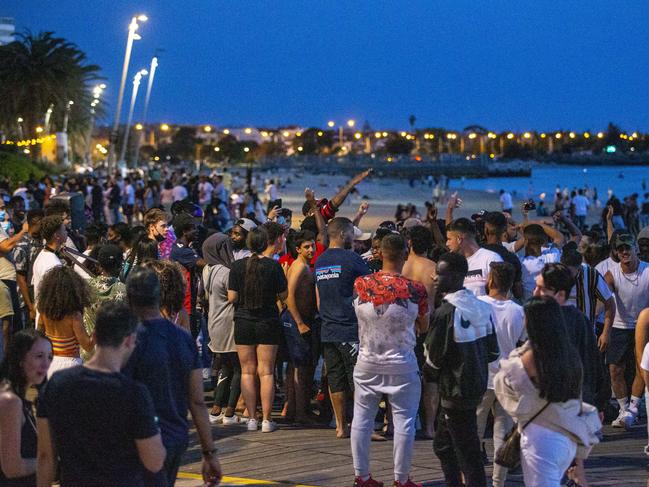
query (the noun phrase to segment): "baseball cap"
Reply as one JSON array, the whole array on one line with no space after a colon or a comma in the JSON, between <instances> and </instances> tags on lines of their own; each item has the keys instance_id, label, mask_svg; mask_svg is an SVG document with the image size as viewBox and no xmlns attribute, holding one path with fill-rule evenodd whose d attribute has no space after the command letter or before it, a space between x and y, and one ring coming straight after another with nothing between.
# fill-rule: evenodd
<instances>
[{"instance_id":1,"label":"baseball cap","mask_svg":"<svg viewBox=\"0 0 649 487\"><path fill-rule=\"evenodd\" d=\"M627 233L619 233L615 238L612 246L616 249L621 246L625 245L633 247L635 243L635 239L631 234Z\"/></svg>"},{"instance_id":2,"label":"baseball cap","mask_svg":"<svg viewBox=\"0 0 649 487\"><path fill-rule=\"evenodd\" d=\"M405 220L403 224L403 228L411 228L422 224L421 220L418 218L410 217Z\"/></svg>"},{"instance_id":3,"label":"baseball cap","mask_svg":"<svg viewBox=\"0 0 649 487\"><path fill-rule=\"evenodd\" d=\"M249 232L254 229L257 228L257 224L253 221L247 218L242 218L238 220L237 220L235 224L236 226L240 226L241 227L247 232Z\"/></svg>"},{"instance_id":4,"label":"baseball cap","mask_svg":"<svg viewBox=\"0 0 649 487\"><path fill-rule=\"evenodd\" d=\"M358 227L354 226L354 240L357 241L366 241L372 238L372 234L367 232L362 232Z\"/></svg>"},{"instance_id":5,"label":"baseball cap","mask_svg":"<svg viewBox=\"0 0 649 487\"><path fill-rule=\"evenodd\" d=\"M637 240L644 239L649 239L649 226L646 226L639 232L637 236Z\"/></svg>"}]
</instances>

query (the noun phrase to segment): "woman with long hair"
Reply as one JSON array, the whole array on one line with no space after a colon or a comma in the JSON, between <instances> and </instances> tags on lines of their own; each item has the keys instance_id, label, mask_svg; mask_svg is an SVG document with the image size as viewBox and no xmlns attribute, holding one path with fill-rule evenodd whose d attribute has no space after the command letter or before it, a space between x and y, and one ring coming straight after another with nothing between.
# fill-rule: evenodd
<instances>
[{"instance_id":1,"label":"woman with long hair","mask_svg":"<svg viewBox=\"0 0 649 487\"><path fill-rule=\"evenodd\" d=\"M277 300L285 300L287 296L287 281L281 266L271 257L276 248L269 248L268 233L263 227L257 227L249 232L246 239L247 247L252 252L252 256L233 262L228 279L228 301L235 304L234 323L234 337L242 371L241 386L245 403L250 415L248 431L256 431L258 424L254 416L257 404L256 376L259 377L261 402L263 415L262 432L273 432L277 426L271 419L274 391L274 374L275 360L282 333L282 325L280 321Z\"/></svg>"},{"instance_id":2,"label":"woman with long hair","mask_svg":"<svg viewBox=\"0 0 649 487\"><path fill-rule=\"evenodd\" d=\"M46 377L52 358L52 346L49 340L41 333L35 330L22 330L13 335L12 340L0 369L0 486L15 487L36 486L37 431L31 403L26 398L26 393L32 386L42 384Z\"/></svg>"},{"instance_id":3,"label":"woman with long hair","mask_svg":"<svg viewBox=\"0 0 649 487\"><path fill-rule=\"evenodd\" d=\"M564 474L569 468L580 484L584 485L583 461L597 442L601 424L596 407L581 402L583 373L580 357L570 340L560 307L556 301L549 297L533 297L524 305L528 341L521 347L514 350L507 359L501 360L501 367L494 380L495 390L499 402L517 423L520 434L521 456L525 485L536 486L559 487Z\"/></svg>"},{"instance_id":4,"label":"woman with long hair","mask_svg":"<svg viewBox=\"0 0 649 487\"><path fill-rule=\"evenodd\" d=\"M142 266L152 269L156 274L160 283L160 310L163 317L187 331L191 333L189 320L189 316L186 311L184 305L186 286L186 282L179 263L166 260L147 260Z\"/></svg>"},{"instance_id":5,"label":"woman with long hair","mask_svg":"<svg viewBox=\"0 0 649 487\"><path fill-rule=\"evenodd\" d=\"M37 307L40 314L39 327L51 341L53 346L53 361L48 373L48 377L58 370L81 364L80 347L90 353L94 348L94 337L88 335L83 323L83 314L85 307L89 305L91 301L90 289L85 280L71 268L67 266L57 266L48 271L41 281L38 294Z\"/></svg>"},{"instance_id":6,"label":"woman with long hair","mask_svg":"<svg viewBox=\"0 0 649 487\"><path fill-rule=\"evenodd\" d=\"M122 282L126 282L128 276L133 269L148 260L159 260L159 250L157 241L143 234L133 245L124 263L123 269L120 278Z\"/></svg>"}]
</instances>

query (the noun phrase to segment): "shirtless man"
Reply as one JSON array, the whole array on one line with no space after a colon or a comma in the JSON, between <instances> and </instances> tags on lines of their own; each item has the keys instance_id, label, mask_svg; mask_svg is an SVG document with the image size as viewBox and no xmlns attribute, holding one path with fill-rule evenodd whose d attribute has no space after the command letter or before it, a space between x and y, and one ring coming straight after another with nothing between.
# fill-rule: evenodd
<instances>
[{"instance_id":1,"label":"shirtless man","mask_svg":"<svg viewBox=\"0 0 649 487\"><path fill-rule=\"evenodd\" d=\"M402 271L403 276L424 285L428 294L429 310L434 310L435 291L434 280L436 272L436 263L426 257L432 246L432 235L430 230L421 225L413 227L409 231L409 254ZM438 397L437 384L432 382L428 382L424 376L422 400L425 418L423 434L425 438L432 439L434 434L434 425L437 412ZM423 341L426 335L422 334L418 338L417 348L419 357L423 355Z\"/></svg>"},{"instance_id":2,"label":"shirtless man","mask_svg":"<svg viewBox=\"0 0 649 487\"><path fill-rule=\"evenodd\" d=\"M314 277L310 267L315 251L315 236L310 230L301 230L295 237L293 241L297 255L296 259L287 270L288 290L288 296L286 302L291 317L296 324L302 337L311 350L310 357L300 363L290 363L286 376L294 379L287 381L287 393L288 399L287 418L294 417L296 423L307 424L314 423L309 414L310 394L314 370L314 357L318 356L314 347L315 342L312 330L317 312Z\"/></svg>"}]
</instances>

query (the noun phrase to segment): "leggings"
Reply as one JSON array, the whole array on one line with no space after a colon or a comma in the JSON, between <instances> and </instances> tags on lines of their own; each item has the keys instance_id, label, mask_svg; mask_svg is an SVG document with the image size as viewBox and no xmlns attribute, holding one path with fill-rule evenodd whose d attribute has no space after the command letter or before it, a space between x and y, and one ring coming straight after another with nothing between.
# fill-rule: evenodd
<instances>
[{"instance_id":1,"label":"leggings","mask_svg":"<svg viewBox=\"0 0 649 487\"><path fill-rule=\"evenodd\" d=\"M222 408L227 407L235 408L241 392L241 368L238 356L236 352L229 352L227 353L216 353L214 359L214 369L218 370L217 383L214 392L214 404Z\"/></svg>"}]
</instances>

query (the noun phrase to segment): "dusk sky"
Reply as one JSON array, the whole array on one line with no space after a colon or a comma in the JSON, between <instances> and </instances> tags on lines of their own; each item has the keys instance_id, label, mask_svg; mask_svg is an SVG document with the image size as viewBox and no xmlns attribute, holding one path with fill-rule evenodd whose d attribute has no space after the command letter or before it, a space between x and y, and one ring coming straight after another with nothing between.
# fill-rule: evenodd
<instances>
[{"instance_id":1,"label":"dusk sky","mask_svg":"<svg viewBox=\"0 0 649 487\"><path fill-rule=\"evenodd\" d=\"M2 0L0 15L14 17L18 31L51 31L77 44L101 69L108 85L109 124L116 100L128 25L133 14L144 13L150 18L138 31L144 39L135 43L125 100L130 98L132 77L137 69L147 67L156 49L162 49L148 117L155 122L268 126L291 124L325 127L328 120L342 121L351 118L376 128L406 128L409 114L417 116L417 126L459 129L475 123L492 130L604 129L610 120L629 130L649 130L649 1L535 1L415 0L363 2L351 0L285 1L158 0L154 2L117 0ZM135 118L142 114L142 89Z\"/></svg>"}]
</instances>

